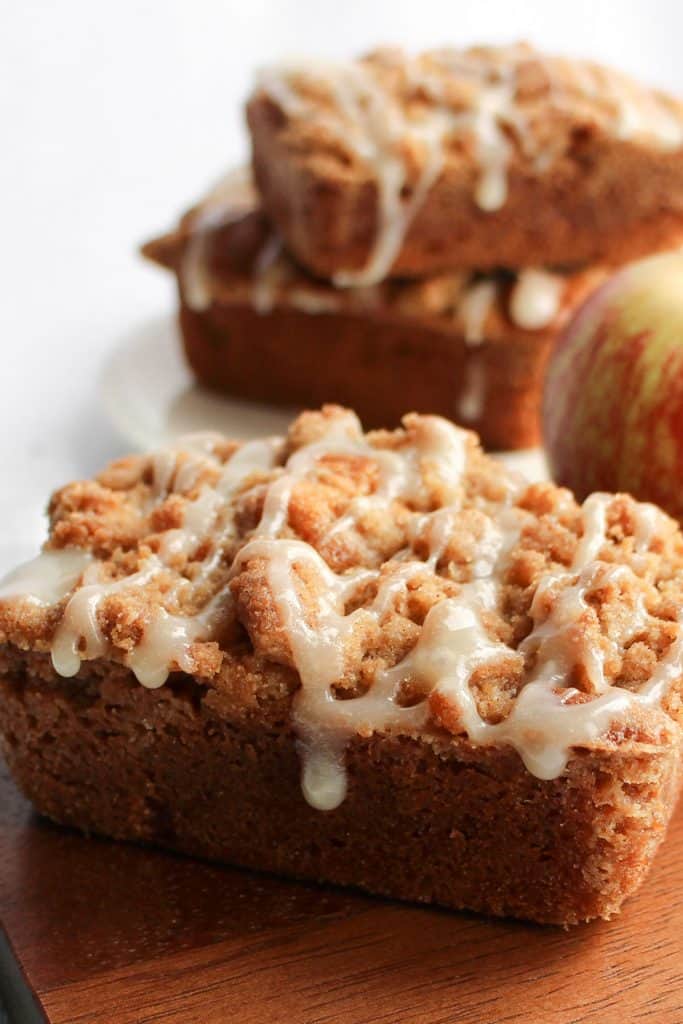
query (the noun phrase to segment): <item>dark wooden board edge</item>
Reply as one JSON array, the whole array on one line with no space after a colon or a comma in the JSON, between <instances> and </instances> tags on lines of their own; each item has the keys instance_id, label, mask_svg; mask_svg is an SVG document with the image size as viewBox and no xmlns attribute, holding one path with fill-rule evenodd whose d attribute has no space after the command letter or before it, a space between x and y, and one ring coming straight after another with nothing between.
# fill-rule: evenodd
<instances>
[{"instance_id":1,"label":"dark wooden board edge","mask_svg":"<svg viewBox=\"0 0 683 1024\"><path fill-rule=\"evenodd\" d=\"M597 922L567 931L375 899L349 890L312 886L185 858L151 848L81 836L36 817L0 766L0 914L14 949L13 996L20 1024L139 1024L164 1021L175 1024L358 1024L605 1024L683 1024L683 904L679 899L683 861L683 807L641 892L613 922Z\"/></svg>"},{"instance_id":2,"label":"dark wooden board edge","mask_svg":"<svg viewBox=\"0 0 683 1024\"><path fill-rule=\"evenodd\" d=\"M0 1024L3 1022L2 1014L3 1008L9 1024L49 1024L48 1019L22 968L14 953L9 938L0 923Z\"/></svg>"}]
</instances>

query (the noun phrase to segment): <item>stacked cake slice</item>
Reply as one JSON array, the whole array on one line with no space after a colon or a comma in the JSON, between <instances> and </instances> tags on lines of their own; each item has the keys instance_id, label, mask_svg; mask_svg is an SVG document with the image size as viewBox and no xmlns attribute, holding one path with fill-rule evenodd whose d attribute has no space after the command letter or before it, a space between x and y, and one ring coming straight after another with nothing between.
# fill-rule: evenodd
<instances>
[{"instance_id":1,"label":"stacked cake slice","mask_svg":"<svg viewBox=\"0 0 683 1024\"><path fill-rule=\"evenodd\" d=\"M147 245L145 254L178 273L185 352L200 382L238 396L300 406L334 400L352 404L369 426L393 426L406 408L445 414L477 429L489 447L524 447L537 441L537 410L545 362L555 336L571 312L616 264L678 242L683 231L683 105L596 64L540 55L524 44L510 47L435 51L413 58L389 49L346 63L300 62L263 70L247 106L256 190L243 175L229 175L171 234Z\"/></svg>"}]
</instances>

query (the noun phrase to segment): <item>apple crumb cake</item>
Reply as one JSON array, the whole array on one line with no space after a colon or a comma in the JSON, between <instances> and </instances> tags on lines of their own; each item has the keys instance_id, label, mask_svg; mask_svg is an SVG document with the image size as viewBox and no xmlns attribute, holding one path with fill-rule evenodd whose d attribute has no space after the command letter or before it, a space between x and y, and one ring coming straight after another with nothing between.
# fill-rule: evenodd
<instances>
[{"instance_id":1,"label":"apple crumb cake","mask_svg":"<svg viewBox=\"0 0 683 1024\"><path fill-rule=\"evenodd\" d=\"M641 881L665 832L677 793L681 750L683 540L676 524L658 509L622 495L594 494L579 507L568 492L549 484L530 484L481 452L476 436L436 416L407 415L400 430L364 433L354 413L332 405L297 417L286 436L237 444L213 434L194 435L163 451L120 459L92 481L74 483L55 493L50 505L50 534L42 554L4 579L0 593L0 734L15 780L41 813L86 832L155 843L191 854L301 878L358 886L375 893L564 925L614 913Z\"/></svg>"},{"instance_id":2,"label":"apple crumb cake","mask_svg":"<svg viewBox=\"0 0 683 1024\"><path fill-rule=\"evenodd\" d=\"M419 276L446 268L520 267L625 261L666 245L683 225L683 105L673 97L645 87L621 73L590 62L546 55L523 43L510 46L479 46L464 50L442 48L414 56L386 47L356 61L293 60L262 69L248 106L254 173L267 212L296 258L314 272L340 285L369 284L388 276Z\"/></svg>"}]
</instances>

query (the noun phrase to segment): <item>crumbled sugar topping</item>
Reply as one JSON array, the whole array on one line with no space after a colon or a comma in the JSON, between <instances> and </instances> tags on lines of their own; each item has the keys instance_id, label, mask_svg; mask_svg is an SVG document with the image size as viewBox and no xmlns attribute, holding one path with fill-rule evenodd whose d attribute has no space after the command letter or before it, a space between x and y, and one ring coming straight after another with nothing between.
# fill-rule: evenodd
<instances>
[{"instance_id":1,"label":"crumbled sugar topping","mask_svg":"<svg viewBox=\"0 0 683 1024\"><path fill-rule=\"evenodd\" d=\"M96 481L69 485L52 498L50 539L42 555L7 578L0 589L0 639L50 652L57 673L74 676L85 659L106 658L124 662L147 688L162 686L171 672L186 672L207 683L220 678L223 654L244 650L245 632L255 657L296 671L290 714L299 740L304 797L317 808L332 809L345 798L345 749L352 737L391 732L424 736L464 735L474 744L510 745L534 775L550 779L563 772L572 749L633 740L656 743L669 739L681 716L683 541L675 523L656 508L622 496L594 494L579 508L568 492L547 484L529 485L481 452L474 435L434 416L408 415L401 431L363 433L355 414L334 406L296 418L287 436L236 445L215 434L194 435L171 449L114 463Z\"/></svg>"},{"instance_id":2,"label":"crumbled sugar topping","mask_svg":"<svg viewBox=\"0 0 683 1024\"><path fill-rule=\"evenodd\" d=\"M448 152L467 152L479 168L473 199L483 211L496 211L506 203L508 168L515 153L521 153L543 174L571 143L572 130L581 125L597 127L616 138L638 140L665 150L683 146L683 109L671 98L640 86L626 76L586 61L542 56L525 43L511 46L435 50L412 58L395 49L382 49L360 60L344 62L292 61L264 69L257 78L257 88L268 96L300 130L317 135L368 170L377 184L379 210L378 228L372 252L364 269L339 273L334 282L342 286L372 284L384 278L392 267L411 223L441 173Z\"/></svg>"}]
</instances>

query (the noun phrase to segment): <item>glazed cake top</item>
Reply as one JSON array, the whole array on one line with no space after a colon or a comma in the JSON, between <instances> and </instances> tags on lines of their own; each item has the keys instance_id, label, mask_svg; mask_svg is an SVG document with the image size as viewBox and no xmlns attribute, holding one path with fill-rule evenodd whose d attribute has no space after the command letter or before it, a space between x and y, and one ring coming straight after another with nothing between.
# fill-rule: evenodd
<instances>
[{"instance_id":1,"label":"glazed cake top","mask_svg":"<svg viewBox=\"0 0 683 1024\"><path fill-rule=\"evenodd\" d=\"M277 308L293 308L312 315L337 314L388 314L427 322L461 334L469 344L507 339L517 332L558 329L579 300L604 279L609 270L603 266L563 271L537 268L481 274L475 270L443 272L419 279L389 279L367 286L339 288L306 272L295 263L267 218L244 168L229 172L194 209L186 214L175 231L145 244L142 251L146 257L177 272L184 302L194 311L205 311L213 301L251 305L257 313L266 314Z\"/></svg>"},{"instance_id":2,"label":"glazed cake top","mask_svg":"<svg viewBox=\"0 0 683 1024\"><path fill-rule=\"evenodd\" d=\"M466 736L474 744L512 745L532 773L547 779L563 772L572 747L670 741L681 716L683 540L675 523L656 508L623 496L593 495L579 508L568 492L547 484L530 485L481 452L475 436L435 416L408 415L399 431L364 434L355 415L336 406L298 416L285 437L237 444L216 435L197 435L156 454L120 459L93 481L70 484L53 497L50 507L51 530L43 555L6 578L0 590L0 641L50 653L57 674L74 676L85 659L110 659L126 664L145 687L161 687L171 671L188 673L211 687L220 685L224 662L248 648L261 663L291 667L293 724L301 744L304 794L315 807L334 808L345 794L344 749L351 736L382 732Z\"/></svg>"},{"instance_id":3,"label":"glazed cake top","mask_svg":"<svg viewBox=\"0 0 683 1024\"><path fill-rule=\"evenodd\" d=\"M266 100L277 107L285 119L283 128L294 152L303 158L314 155L321 169L334 179L370 177L376 181L380 214L375 245L366 268L336 275L338 285L370 284L386 276L398 253L410 224L450 158L467 161L478 169L473 201L484 211L496 211L506 204L508 168L513 160L521 161L530 173L542 175L585 136L632 141L649 149L674 150L683 146L683 105L668 95L639 85L628 76L588 61L543 55L525 43L506 46L479 46L464 50L438 49L412 57L397 49L381 49L355 61L335 62L304 60L286 62L261 70L251 102Z\"/></svg>"}]
</instances>

